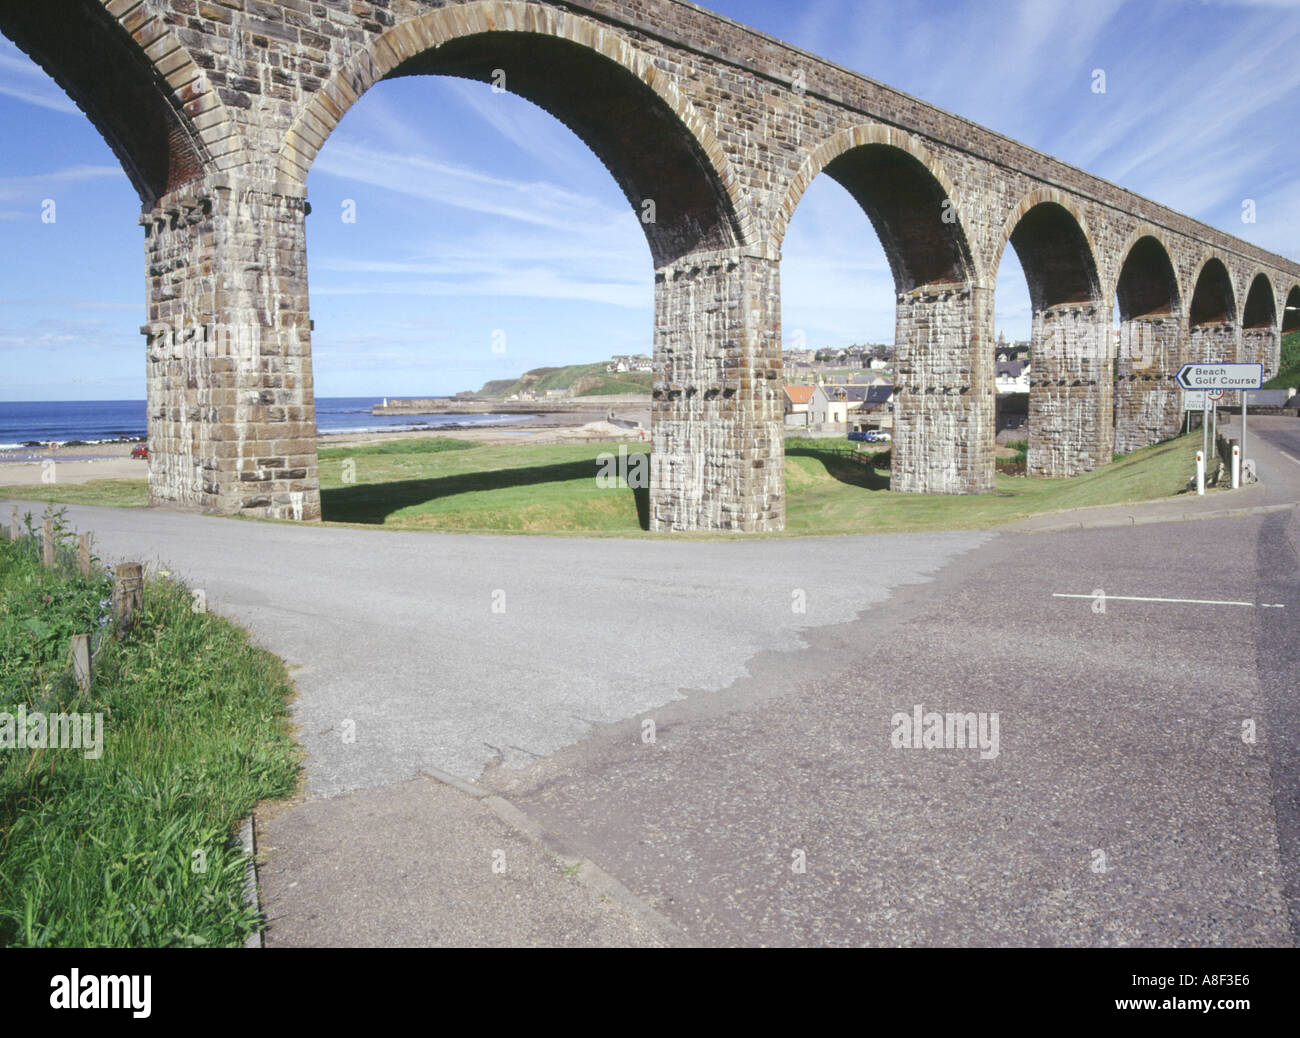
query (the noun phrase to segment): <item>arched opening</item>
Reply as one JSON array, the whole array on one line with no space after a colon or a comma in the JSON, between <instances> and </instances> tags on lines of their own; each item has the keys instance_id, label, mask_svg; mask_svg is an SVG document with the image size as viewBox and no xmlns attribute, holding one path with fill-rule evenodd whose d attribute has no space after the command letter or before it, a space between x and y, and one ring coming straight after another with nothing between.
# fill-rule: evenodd
<instances>
[{"instance_id":1,"label":"arched opening","mask_svg":"<svg viewBox=\"0 0 1300 1038\"><path fill-rule=\"evenodd\" d=\"M1016 250L1003 246L994 281L994 370L996 401L996 452L999 468L1018 474L1025 474L1030 429L1029 422L1030 383L1033 372L1034 304L1030 296L1027 278Z\"/></svg>"},{"instance_id":2,"label":"arched opening","mask_svg":"<svg viewBox=\"0 0 1300 1038\"><path fill-rule=\"evenodd\" d=\"M1231 279L1226 267L1218 258L1211 258L1203 266L1196 282L1189 308L1190 341L1189 346L1189 363L1232 362L1238 356L1236 306Z\"/></svg>"},{"instance_id":3,"label":"arched opening","mask_svg":"<svg viewBox=\"0 0 1300 1038\"><path fill-rule=\"evenodd\" d=\"M1279 343L1277 306L1272 286L1267 276L1261 273L1253 281L1248 292L1242 321L1242 361L1248 363L1258 363L1264 366L1265 379L1270 378L1277 372Z\"/></svg>"},{"instance_id":4,"label":"arched opening","mask_svg":"<svg viewBox=\"0 0 1300 1038\"><path fill-rule=\"evenodd\" d=\"M1284 335L1300 331L1300 284L1291 288L1287 296L1285 307L1282 317L1282 331Z\"/></svg>"},{"instance_id":5,"label":"arched opening","mask_svg":"<svg viewBox=\"0 0 1300 1038\"><path fill-rule=\"evenodd\" d=\"M8 3L0 13L0 29L49 74L87 115L115 153L146 208L169 191L200 176L208 162L206 148L161 71L111 13L98 0L76 0L72 3Z\"/></svg>"},{"instance_id":6,"label":"arched opening","mask_svg":"<svg viewBox=\"0 0 1300 1038\"><path fill-rule=\"evenodd\" d=\"M616 62L583 45L561 38L528 33L492 32L455 39L402 63L386 76L387 80L414 75L445 75L480 81L527 99L560 120L582 139L612 174L641 220L657 268L694 252L731 248L740 240L738 221L725 191L698 142L651 88ZM647 218L646 202L653 202L653 219Z\"/></svg>"},{"instance_id":7,"label":"arched opening","mask_svg":"<svg viewBox=\"0 0 1300 1038\"><path fill-rule=\"evenodd\" d=\"M116 448L101 441L145 435L149 423L140 329L149 312L141 295L140 204L151 205L162 192L201 173L204 149L168 83L100 2L6 5L0 8L1 56L9 83L19 88L0 95L0 151L6 156L6 186L0 193L0 220L7 257L4 306L0 306L0 337L7 342L2 397L34 404L14 419L0 442L87 440L58 452L57 457L97 457ZM149 469L141 461L130 468L143 481Z\"/></svg>"},{"instance_id":8,"label":"arched opening","mask_svg":"<svg viewBox=\"0 0 1300 1038\"><path fill-rule=\"evenodd\" d=\"M910 153L889 145L873 144L848 150L830 162L822 171L846 189L872 221L893 273L896 292L904 294L928 287L966 285L971 279L972 266L969 248L955 208L941 183L922 162Z\"/></svg>"},{"instance_id":9,"label":"arched opening","mask_svg":"<svg viewBox=\"0 0 1300 1038\"><path fill-rule=\"evenodd\" d=\"M825 414L847 430L871 428L891 435L891 487L899 492L978 493L991 488L993 423L992 348L986 327L983 293L975 288L974 265L958 208L940 168L920 147L876 127L832 139L815 152L792 186L784 211L792 212L815 177L822 172L845 189L872 222L889 268L893 285L892 414L865 390L850 390L842 414L827 397ZM778 245L786 228L777 226Z\"/></svg>"},{"instance_id":10,"label":"arched opening","mask_svg":"<svg viewBox=\"0 0 1300 1038\"><path fill-rule=\"evenodd\" d=\"M1116 284L1116 301L1120 325L1116 370L1115 409L1115 451L1125 454L1176 435L1181 423L1181 395L1175 379L1183 361L1183 335L1180 317L1181 307L1177 278L1167 250L1158 238L1148 233L1137 238L1126 253Z\"/></svg>"},{"instance_id":11,"label":"arched opening","mask_svg":"<svg viewBox=\"0 0 1300 1038\"><path fill-rule=\"evenodd\" d=\"M546 390L569 385L589 412L565 419L570 426L604 419L607 409L649 426L651 374L640 365L652 350L653 280L640 223L602 163L567 128L525 100L474 82L426 76L379 83L355 103L320 151L307 182L313 209L308 225L314 400L318 432L374 425L446 427L489 420L479 414L370 415L382 398L434 399L481 391L479 406L492 413L550 407ZM446 463L492 456L502 448L412 458L412 477L394 485L373 486L377 459L366 450L355 456L355 485L340 484L341 456L325 435L320 465L323 519L385 524L401 509L427 529L449 528L464 520L466 480L439 476ZM572 446L538 446L509 426L497 437L514 439L509 464L484 483L480 503L513 498L534 482L576 482L584 461L554 462L572 455ZM570 522L643 522L645 488L634 494L563 495ZM603 363L616 356L638 363L609 376ZM509 523L514 505L507 502L493 522ZM634 385L644 396L636 404L624 399ZM475 440L484 433L449 432L450 437ZM592 365L581 378L562 368ZM610 393L619 395L584 397L591 388Z\"/></svg>"},{"instance_id":12,"label":"arched opening","mask_svg":"<svg viewBox=\"0 0 1300 1038\"><path fill-rule=\"evenodd\" d=\"M1109 463L1112 454L1113 432L1111 351L1106 337L1110 319L1102 304L1100 284L1092 249L1077 216L1057 201L1041 201L1024 213L1008 237L1026 277L1033 313L1027 469L1030 476L1052 477L1074 475Z\"/></svg>"},{"instance_id":13,"label":"arched opening","mask_svg":"<svg viewBox=\"0 0 1300 1038\"><path fill-rule=\"evenodd\" d=\"M648 518L655 529L726 528L779 528L785 508L780 492L779 439L752 418L764 406L779 414L776 391L766 388L779 377L779 342L768 351L753 347L751 362L741 363L726 302L749 284L730 256L744 238L743 222L728 192L724 157L689 110L626 43L599 34L590 46L591 33L578 32L579 19L562 15L549 24L553 32L467 30L444 10L404 24L403 52L411 52L406 36L428 39L428 48L385 69L380 56L394 51L380 38L343 76L352 91L364 92L376 82L424 76L454 77L486 84L489 90L526 99L570 128L615 180L648 244L651 263L643 267L646 310L654 302L655 320L645 322L643 344L632 353L654 353L652 499L663 503ZM281 155L281 170L304 180L326 135L311 128L322 123L331 132L341 116L324 117L325 101L301 116ZM764 503L756 520L727 499L757 480ZM728 435L723 430L729 423L745 426L744 434ZM772 369L760 382L749 378L753 368ZM775 465L757 465L775 450ZM322 138L311 143L309 130Z\"/></svg>"}]
</instances>

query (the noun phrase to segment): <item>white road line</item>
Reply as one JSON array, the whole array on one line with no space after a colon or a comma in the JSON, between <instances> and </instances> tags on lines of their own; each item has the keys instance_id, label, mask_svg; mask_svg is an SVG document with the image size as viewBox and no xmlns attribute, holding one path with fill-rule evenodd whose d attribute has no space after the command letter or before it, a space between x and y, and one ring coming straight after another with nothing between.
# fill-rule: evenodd
<instances>
[{"instance_id":1,"label":"white road line","mask_svg":"<svg viewBox=\"0 0 1300 1038\"><path fill-rule=\"evenodd\" d=\"M1300 459L1283 450L1281 452L1283 455L1285 457L1300 466Z\"/></svg>"},{"instance_id":2,"label":"white road line","mask_svg":"<svg viewBox=\"0 0 1300 1038\"><path fill-rule=\"evenodd\" d=\"M1179 604L1201 604L1223 606L1234 606L1256 608L1285 608L1284 604L1257 604L1252 602L1184 599L1105 595L1062 594L1054 592L1053 597L1058 598L1115 601L1124 601Z\"/></svg>"}]
</instances>

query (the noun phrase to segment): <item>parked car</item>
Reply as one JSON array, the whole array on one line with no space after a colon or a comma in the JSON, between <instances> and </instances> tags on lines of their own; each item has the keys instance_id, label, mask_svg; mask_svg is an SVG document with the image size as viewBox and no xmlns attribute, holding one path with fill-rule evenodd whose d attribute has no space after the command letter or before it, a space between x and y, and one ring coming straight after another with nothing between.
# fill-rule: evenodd
<instances>
[{"instance_id":1,"label":"parked car","mask_svg":"<svg viewBox=\"0 0 1300 1038\"><path fill-rule=\"evenodd\" d=\"M147 446L143 444L139 444L133 448L130 455L132 458L147 459L149 456L149 451Z\"/></svg>"},{"instance_id":2,"label":"parked car","mask_svg":"<svg viewBox=\"0 0 1300 1038\"><path fill-rule=\"evenodd\" d=\"M886 432L873 430L866 433L866 442L873 443L890 443L892 439L892 435Z\"/></svg>"},{"instance_id":3,"label":"parked car","mask_svg":"<svg viewBox=\"0 0 1300 1038\"><path fill-rule=\"evenodd\" d=\"M853 431L848 434L849 441L864 442L871 442L871 433L864 431Z\"/></svg>"}]
</instances>

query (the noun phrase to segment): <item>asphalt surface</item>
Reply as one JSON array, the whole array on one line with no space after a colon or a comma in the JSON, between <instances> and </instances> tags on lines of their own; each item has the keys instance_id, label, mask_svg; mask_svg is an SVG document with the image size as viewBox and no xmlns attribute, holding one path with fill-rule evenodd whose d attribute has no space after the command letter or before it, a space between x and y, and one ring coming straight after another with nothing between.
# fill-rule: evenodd
<instances>
[{"instance_id":1,"label":"asphalt surface","mask_svg":"<svg viewBox=\"0 0 1300 1038\"><path fill-rule=\"evenodd\" d=\"M298 667L296 717L308 754L308 802L259 823L273 944L474 944L1293 945L1300 927L1300 713L1296 704L1299 521L1286 501L1300 501L1300 421L1251 419L1263 487L1160 507L1072 514L1085 528L786 541L690 542L483 538L288 527L155 512L69 508L109 557L152 558L207 591L209 606L248 625L262 643ZM998 715L999 750L895 748L896 715L927 712ZM528 831L514 840L483 809L490 791L522 810ZM555 858L596 863L618 888L580 883ZM435 770L479 782L470 794L419 776ZM513 863L504 873L490 869L498 850ZM1246 510L1240 517L1167 522Z\"/></svg>"}]
</instances>

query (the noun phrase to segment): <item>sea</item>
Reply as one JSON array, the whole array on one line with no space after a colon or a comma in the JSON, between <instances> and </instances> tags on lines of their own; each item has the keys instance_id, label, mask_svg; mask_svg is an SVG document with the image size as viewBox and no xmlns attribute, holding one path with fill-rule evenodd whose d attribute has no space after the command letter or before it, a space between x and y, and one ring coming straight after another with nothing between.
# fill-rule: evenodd
<instances>
[{"instance_id":1,"label":"sea","mask_svg":"<svg viewBox=\"0 0 1300 1038\"><path fill-rule=\"evenodd\" d=\"M0 402L0 450L14 450L45 445L53 441L72 446L143 440L146 435L147 421L146 401L142 400L118 401ZM321 398L316 399L316 419L318 434L394 431L435 431L441 428L515 423L528 420L530 416L490 414L462 414L403 416L374 416L371 411L383 398Z\"/></svg>"}]
</instances>

